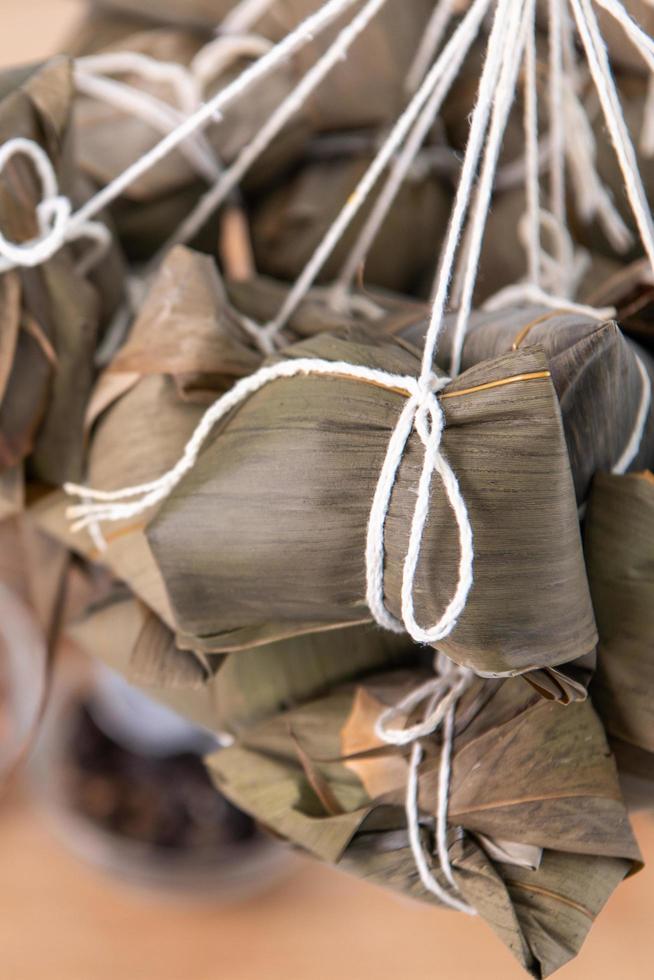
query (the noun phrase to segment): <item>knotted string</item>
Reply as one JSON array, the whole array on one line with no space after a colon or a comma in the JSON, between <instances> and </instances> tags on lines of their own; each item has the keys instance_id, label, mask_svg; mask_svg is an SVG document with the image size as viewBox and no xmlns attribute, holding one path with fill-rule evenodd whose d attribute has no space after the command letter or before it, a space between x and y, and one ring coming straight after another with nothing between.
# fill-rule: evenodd
<instances>
[{"instance_id":1,"label":"knotted string","mask_svg":"<svg viewBox=\"0 0 654 980\"><path fill-rule=\"evenodd\" d=\"M112 243L109 230L101 222L85 221L74 228L69 222L72 206L68 198L59 194L56 174L48 156L38 143L23 137L16 137L0 146L0 175L13 156L20 155L27 156L33 164L41 185L42 199L35 209L39 228L39 237L20 244L9 241L0 230L0 273L16 267L36 267L49 259L65 244L81 238L91 238L96 245L78 264L78 271L83 275L103 256Z\"/></svg>"},{"instance_id":2,"label":"knotted string","mask_svg":"<svg viewBox=\"0 0 654 980\"><path fill-rule=\"evenodd\" d=\"M444 904L456 910L475 916L476 911L458 896L459 890L453 875L447 841L447 826L455 715L458 702L473 680L475 674L470 669L456 665L441 654L437 654L434 665L436 676L413 690L396 704L382 712L375 724L375 735L382 741L395 747L412 745L406 791L405 807L410 845L422 885ZM438 783L438 796L436 814L436 849L441 869L452 891L443 887L434 875L421 841L419 807L419 770L423 755L420 739L435 734L440 728L443 732ZM392 727L392 722L410 713L426 701L426 707L422 721L405 728Z\"/></svg>"}]
</instances>

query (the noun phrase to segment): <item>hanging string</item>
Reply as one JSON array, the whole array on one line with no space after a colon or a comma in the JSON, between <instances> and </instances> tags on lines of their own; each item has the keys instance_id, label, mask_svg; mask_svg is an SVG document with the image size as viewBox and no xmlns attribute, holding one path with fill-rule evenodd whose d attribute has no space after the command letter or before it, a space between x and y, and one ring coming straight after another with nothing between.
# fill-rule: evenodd
<instances>
[{"instance_id":1,"label":"hanging string","mask_svg":"<svg viewBox=\"0 0 654 980\"><path fill-rule=\"evenodd\" d=\"M638 455L640 450L649 419L649 414L652 402L652 386L648 371L639 356L635 354L636 361L641 381L641 397L633 431L625 448L619 459L612 468L612 473L619 475L626 473Z\"/></svg>"},{"instance_id":2,"label":"hanging string","mask_svg":"<svg viewBox=\"0 0 654 980\"><path fill-rule=\"evenodd\" d=\"M185 66L175 62L163 61L138 51L110 51L81 57L75 60L75 73L80 76L80 80L89 75L94 77L118 74L134 75L142 79L159 85L164 84L169 87L176 98L180 109L185 113L190 113L197 109L201 95L197 81L192 74Z\"/></svg>"},{"instance_id":3,"label":"hanging string","mask_svg":"<svg viewBox=\"0 0 654 980\"><path fill-rule=\"evenodd\" d=\"M259 19L268 12L278 0L240 0L224 18L220 26L219 31L224 34L229 33L235 33L250 30Z\"/></svg>"},{"instance_id":4,"label":"hanging string","mask_svg":"<svg viewBox=\"0 0 654 980\"><path fill-rule=\"evenodd\" d=\"M465 34L453 36L452 41L442 53L443 74L425 107L420 114L405 145L395 161L390 174L376 200L373 208L345 262L342 270L332 287L330 301L337 308L341 305L366 257L396 198L422 146L430 128L467 55L490 5L490 0L471 10L471 17Z\"/></svg>"},{"instance_id":5,"label":"hanging string","mask_svg":"<svg viewBox=\"0 0 654 980\"><path fill-rule=\"evenodd\" d=\"M12 244L3 239L3 257L14 265L27 265L38 264L52 257L64 243L86 234L91 219L120 196L125 190L212 119L217 119L221 111L272 72L284 61L311 41L341 14L355 4L358 0L328 0L318 11L307 18L268 52L242 72L239 76L205 103L151 149L92 197L74 213L69 201L67 214L56 186L51 196L57 211L57 220L39 239L13 253L13 258L9 261L7 249ZM16 150L16 140L9 140L2 148L5 154L0 160L0 172L6 161Z\"/></svg>"},{"instance_id":6,"label":"hanging string","mask_svg":"<svg viewBox=\"0 0 654 980\"><path fill-rule=\"evenodd\" d=\"M584 250L576 248L569 231L560 225L550 213L541 209L539 216L539 224L554 243L553 255L548 254L541 244L539 255L541 285L529 281L516 283L503 288L484 302L482 309L493 311L519 304L541 305L554 310L564 309L602 321L615 316L616 311L613 306L598 308L573 301L570 297L576 293L580 282L588 269L590 257ZM519 224L518 230L519 238L525 241L529 231L523 218ZM565 294L560 296L555 293L556 285L562 277Z\"/></svg>"},{"instance_id":7,"label":"hanging string","mask_svg":"<svg viewBox=\"0 0 654 980\"><path fill-rule=\"evenodd\" d=\"M455 664L439 653L434 664L436 676L412 691L395 705L382 712L375 724L375 734L381 741L394 746L412 746L409 767L405 804L410 845L422 885L446 906L473 916L477 912L458 896L459 890L452 871L447 840L448 808L456 706L474 678L472 671ZM435 877L423 848L420 831L419 802L419 771L423 756L420 739L434 734L442 727L443 733L439 771L436 817L436 849L441 869L452 891L447 891ZM405 728L392 727L392 722L407 715L427 700L427 705L421 722Z\"/></svg>"},{"instance_id":8,"label":"hanging string","mask_svg":"<svg viewBox=\"0 0 654 980\"><path fill-rule=\"evenodd\" d=\"M512 12L521 0L498 0L487 46L485 60L480 79L477 100L472 116L469 135L460 178L451 215L436 282L431 316L423 351L422 372L428 374L431 370L437 343L443 324L444 314L452 276L454 262L471 196L479 159L482 150L501 66L505 42Z\"/></svg>"},{"instance_id":9,"label":"hanging string","mask_svg":"<svg viewBox=\"0 0 654 980\"><path fill-rule=\"evenodd\" d=\"M565 192L565 160L566 134L564 120L563 44L561 6L561 0L548 0L549 85L549 97L548 102L551 151L549 178L550 212L561 228L567 227ZM560 276L554 290L560 294L566 293L563 283L564 269L564 254L555 253L561 271Z\"/></svg>"},{"instance_id":10,"label":"hanging string","mask_svg":"<svg viewBox=\"0 0 654 980\"><path fill-rule=\"evenodd\" d=\"M185 117L181 112L155 96L119 81L87 72L78 62L75 67L75 82L77 91L97 101L104 102L123 112L134 116L159 133L167 134L173 131ZM179 152L183 154L192 168L205 180L214 181L221 170L203 134L196 134L193 138L180 145Z\"/></svg>"},{"instance_id":11,"label":"hanging string","mask_svg":"<svg viewBox=\"0 0 654 980\"><path fill-rule=\"evenodd\" d=\"M456 0L438 0L431 17L424 32L423 37L407 75L405 85L407 92L414 93L418 88L442 43L443 38L453 16Z\"/></svg>"},{"instance_id":12,"label":"hanging string","mask_svg":"<svg viewBox=\"0 0 654 980\"><path fill-rule=\"evenodd\" d=\"M654 156L654 71L649 79L646 99L643 111L643 121L641 130L640 145L640 149L644 156L649 157Z\"/></svg>"},{"instance_id":13,"label":"hanging string","mask_svg":"<svg viewBox=\"0 0 654 980\"><path fill-rule=\"evenodd\" d=\"M448 64L452 45L462 44L472 30L476 34L476 17L479 5L487 0L475 0L419 89L398 120L366 172L329 229L290 291L277 315L263 329L273 337L279 332L302 301L335 246L369 196L377 181L397 150L402 145L426 102L444 74ZM500 0L500 4L509 2L509 0Z\"/></svg>"},{"instance_id":14,"label":"hanging string","mask_svg":"<svg viewBox=\"0 0 654 980\"><path fill-rule=\"evenodd\" d=\"M570 84L565 90L563 99L565 127L569 136L566 148L566 159L575 195L575 205L581 219L587 223L596 217L614 250L624 253L633 243L633 237L612 200L609 192L599 177L596 165L596 146L594 134L586 111Z\"/></svg>"},{"instance_id":15,"label":"hanging string","mask_svg":"<svg viewBox=\"0 0 654 980\"><path fill-rule=\"evenodd\" d=\"M625 8L618 0L594 0L597 4L608 12L621 26L630 40L640 53L648 65L650 72L654 73L654 40L638 25Z\"/></svg>"},{"instance_id":16,"label":"hanging string","mask_svg":"<svg viewBox=\"0 0 654 980\"><path fill-rule=\"evenodd\" d=\"M261 155L290 119L303 105L328 74L347 54L352 44L388 0L368 0L364 7L340 33L328 49L307 73L286 99L282 101L250 143L243 148L235 161L209 191L203 195L184 221L159 252L161 256L176 244L187 242L195 236L213 213L240 182L251 166Z\"/></svg>"},{"instance_id":17,"label":"hanging string","mask_svg":"<svg viewBox=\"0 0 654 980\"><path fill-rule=\"evenodd\" d=\"M525 137L525 175L527 279L538 288L540 284L540 255L541 251L540 228L540 189L539 172L540 168L538 134L538 111L536 61L536 40L535 31L528 31L525 45L524 68L524 109L523 122Z\"/></svg>"},{"instance_id":18,"label":"hanging string","mask_svg":"<svg viewBox=\"0 0 654 980\"><path fill-rule=\"evenodd\" d=\"M651 264L654 269L654 224L639 170L634 149L629 135L610 67L606 47L601 35L597 21L589 0L570 0L579 33L607 126L623 176L625 188L644 248Z\"/></svg>"},{"instance_id":19,"label":"hanging string","mask_svg":"<svg viewBox=\"0 0 654 980\"><path fill-rule=\"evenodd\" d=\"M473 296L482 244L489 209L497 163L512 103L528 30L535 27L535 0L527 0L523 3L517 2L512 7L502 60L502 66L495 90L489 131L478 185L470 221L470 231L460 305L456 320L452 343L452 373L459 373L464 339L472 306Z\"/></svg>"},{"instance_id":20,"label":"hanging string","mask_svg":"<svg viewBox=\"0 0 654 980\"><path fill-rule=\"evenodd\" d=\"M103 101L123 111L134 115L148 125L166 136L181 124L187 115L195 113L201 106L206 86L241 58L258 58L269 52L273 46L270 41L257 35L242 34L237 36L220 36L202 47L193 57L188 67L178 63L162 61L140 52L130 51L105 52L76 59L74 71L77 90L96 100ZM177 148L203 178L213 183L222 171L215 153L203 132L196 132ZM177 104L177 108L150 93L108 77L116 74L129 74L153 83L168 85Z\"/></svg>"}]
</instances>

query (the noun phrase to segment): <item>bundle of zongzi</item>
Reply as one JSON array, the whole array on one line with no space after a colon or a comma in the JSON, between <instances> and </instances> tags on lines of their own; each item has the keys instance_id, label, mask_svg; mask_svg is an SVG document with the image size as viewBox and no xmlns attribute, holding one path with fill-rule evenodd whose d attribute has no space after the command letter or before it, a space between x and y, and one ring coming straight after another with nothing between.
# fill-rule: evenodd
<instances>
[{"instance_id":1,"label":"bundle of zongzi","mask_svg":"<svg viewBox=\"0 0 654 980\"><path fill-rule=\"evenodd\" d=\"M52 215L45 213L61 199L50 196L56 188L78 201L81 188L71 158L72 73L69 61L58 59L24 72L6 73L0 80L0 142L23 138L5 159L0 184L0 222L3 238L0 262L0 499L0 513L13 513L22 506L24 468L30 478L52 484L82 477L83 419L94 376L94 356L102 331L122 293L122 265L113 245L102 261L102 271L95 271L90 262L97 244L83 238L65 245L57 254L36 268L13 268L13 250L49 232Z\"/></svg>"}]
</instances>

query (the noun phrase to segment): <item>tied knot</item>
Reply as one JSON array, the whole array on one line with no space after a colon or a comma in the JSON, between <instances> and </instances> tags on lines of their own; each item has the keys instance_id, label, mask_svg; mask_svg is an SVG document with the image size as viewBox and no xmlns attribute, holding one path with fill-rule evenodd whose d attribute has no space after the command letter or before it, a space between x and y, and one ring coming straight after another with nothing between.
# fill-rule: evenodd
<instances>
[{"instance_id":1,"label":"tied knot","mask_svg":"<svg viewBox=\"0 0 654 980\"><path fill-rule=\"evenodd\" d=\"M456 708L460 699L470 685L474 677L473 671L450 661L439 652L434 659L435 676L413 690L397 703L382 712L375 725L375 733L381 741L394 746L411 746L411 752L405 802L409 840L418 873L425 889L451 908L474 916L475 910L459 897L459 888L454 878L450 860L447 836L449 793ZM438 796L436 812L436 848L441 869L450 889L443 886L435 877L421 840L419 805L419 771L423 756L420 739L436 733L440 728L443 732L438 784ZM405 719L424 702L425 708L422 720L406 727L392 726L400 717Z\"/></svg>"},{"instance_id":2,"label":"tied knot","mask_svg":"<svg viewBox=\"0 0 654 980\"><path fill-rule=\"evenodd\" d=\"M76 222L72 213L72 204L68 198L60 194L56 175L49 157L37 143L23 137L16 137L0 146L0 176L13 156L20 155L26 156L31 160L41 185L42 198L35 208L39 231L39 236L21 244L10 241L0 231L0 273L17 267L33 268L51 259L65 243L84 237L93 239L95 245L77 265L77 271L84 274L104 255L112 240L107 227L99 222L88 221Z\"/></svg>"},{"instance_id":3,"label":"tied knot","mask_svg":"<svg viewBox=\"0 0 654 980\"><path fill-rule=\"evenodd\" d=\"M427 377L418 379L417 387L414 426L422 442L426 452L432 454L432 462L435 466L435 454L439 452L444 426L444 414L437 396L438 392L446 386L450 379L443 376L439 377L432 372Z\"/></svg>"},{"instance_id":4,"label":"tied knot","mask_svg":"<svg viewBox=\"0 0 654 980\"><path fill-rule=\"evenodd\" d=\"M394 632L407 632L416 642L432 644L443 639L452 632L465 605L473 580L473 536L467 509L460 490L458 481L442 450L445 417L438 394L451 380L445 376L438 376L430 369L413 382L411 393L391 436L371 507L367 536L366 558L367 572L367 603L377 623ZM431 485L434 473L439 475L457 525L460 555L457 583L454 594L437 623L427 629L417 622L414 605L415 582L431 500ZM401 597L401 622L386 608L384 592L385 526L392 496L409 439L414 429L420 439L424 450L423 462L417 489L415 506L410 529L409 544L403 566Z\"/></svg>"},{"instance_id":5,"label":"tied knot","mask_svg":"<svg viewBox=\"0 0 654 980\"><path fill-rule=\"evenodd\" d=\"M442 725L449 710L455 708L458 701L473 679L474 673L468 668L458 665L441 653L437 653L434 659L435 676L413 690L396 704L384 710L377 720L375 727L375 733L379 739L391 745L404 746L414 743L421 738L435 734ZM392 723L411 714L423 703L426 705L422 720L408 727L394 727Z\"/></svg>"}]
</instances>

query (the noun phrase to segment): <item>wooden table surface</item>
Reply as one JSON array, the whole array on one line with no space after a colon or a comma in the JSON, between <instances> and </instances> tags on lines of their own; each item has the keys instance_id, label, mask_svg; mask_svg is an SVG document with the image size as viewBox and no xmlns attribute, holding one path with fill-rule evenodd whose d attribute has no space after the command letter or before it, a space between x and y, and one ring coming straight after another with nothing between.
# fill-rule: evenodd
<instances>
[{"instance_id":1,"label":"wooden table surface","mask_svg":"<svg viewBox=\"0 0 654 980\"><path fill-rule=\"evenodd\" d=\"M450 913L431 910L309 862L300 862L291 878L253 900L234 906L167 898L121 884L70 856L29 801L24 796L2 801L0 808L0 980L514 980L525 976L483 923ZM635 824L650 869L622 885L600 917L580 957L557 975L563 980L650 980L654 958L654 821L641 817ZM43 57L61 43L80 8L79 0L0 0L0 66Z\"/></svg>"},{"instance_id":2,"label":"wooden table surface","mask_svg":"<svg viewBox=\"0 0 654 980\"><path fill-rule=\"evenodd\" d=\"M4 980L521 980L525 975L483 923L449 912L430 909L300 858L289 878L255 898L229 907L213 901L189 901L140 890L117 881L72 857L53 834L48 823L24 797L3 802L0 812L0 977ZM623 884L599 918L579 958L557 975L563 980L650 980L654 955L654 821L639 818L636 828L651 869Z\"/></svg>"}]
</instances>

